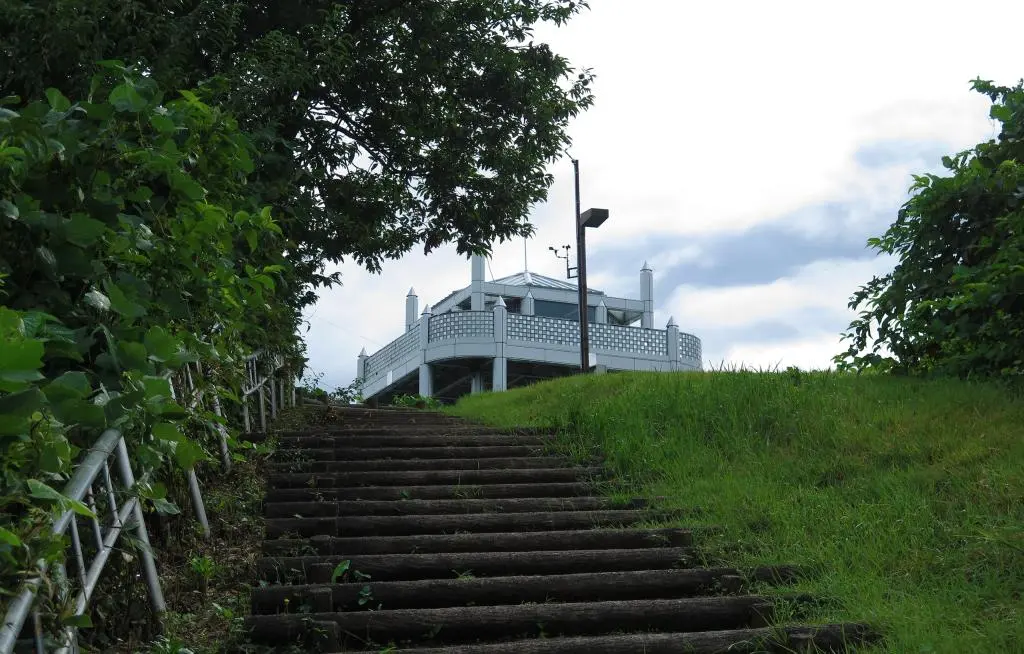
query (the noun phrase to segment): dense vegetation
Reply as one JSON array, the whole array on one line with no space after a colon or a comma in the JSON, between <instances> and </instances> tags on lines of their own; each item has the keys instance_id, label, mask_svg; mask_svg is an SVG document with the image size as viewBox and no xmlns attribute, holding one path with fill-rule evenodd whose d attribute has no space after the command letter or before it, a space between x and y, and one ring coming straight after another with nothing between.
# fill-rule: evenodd
<instances>
[{"instance_id":1,"label":"dense vegetation","mask_svg":"<svg viewBox=\"0 0 1024 654\"><path fill-rule=\"evenodd\" d=\"M586 4L568 0L429 0L422 2L235 1L55 0L0 3L0 596L12 595L41 558L52 564L64 555L45 527L56 510L91 511L59 494L78 456L107 427L121 428L142 481L135 490L153 512L175 514L173 491L181 473L207 460L220 418L184 401L168 376L189 362L203 362L206 397L216 394L237 413L243 357L259 349L283 357L292 375L302 371L301 311L315 300L317 286L339 282L324 266L351 257L371 270L421 244L428 250L453 241L462 252L486 250L494 240L530 232L526 214L551 183L544 167L567 146L566 122L591 102L589 77L531 38L537 22L563 23Z\"/></svg>"},{"instance_id":2,"label":"dense vegetation","mask_svg":"<svg viewBox=\"0 0 1024 654\"><path fill-rule=\"evenodd\" d=\"M1018 378L1024 375L1024 83L1011 88L977 80L972 86L992 100L990 116L1001 125L998 137L941 161L951 175L916 175L911 196L886 234L868 241L878 251L898 256L899 262L892 273L872 279L853 296L849 307L862 310L846 335L850 349L835 359L845 369L873 368L903 373Z\"/></svg>"},{"instance_id":3,"label":"dense vegetation","mask_svg":"<svg viewBox=\"0 0 1024 654\"><path fill-rule=\"evenodd\" d=\"M614 491L634 496L660 496L686 513L685 526L721 526L722 532L697 537L709 560L743 565L789 563L805 566L810 574L797 586L827 600L811 619L867 621L882 629L887 639L878 650L903 654L907 652L977 653L1018 651L1024 639L1020 591L1024 584L1024 476L1024 400L1000 387L981 383L830 373L801 373L794 370L783 373L620 374L562 379L504 393L464 397L454 413L500 425L555 425L564 448L581 456L602 455L620 485Z\"/></svg>"}]
</instances>

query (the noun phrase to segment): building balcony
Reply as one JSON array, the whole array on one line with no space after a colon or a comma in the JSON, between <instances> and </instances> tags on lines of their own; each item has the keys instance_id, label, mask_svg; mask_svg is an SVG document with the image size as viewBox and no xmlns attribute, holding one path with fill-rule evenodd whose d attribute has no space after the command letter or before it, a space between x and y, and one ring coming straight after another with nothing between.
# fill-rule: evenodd
<instances>
[{"instance_id":1,"label":"building balcony","mask_svg":"<svg viewBox=\"0 0 1024 654\"><path fill-rule=\"evenodd\" d=\"M502 390L541 379L572 373L579 370L580 344L579 322L572 320L510 312L501 301L492 310L466 311L457 310L437 315L425 313L399 337L372 355L360 355L359 371L364 398L381 398L403 393L431 395L445 399L457 397L467 391ZM701 341L696 336L681 332L671 320L667 329L589 322L591 365L602 371L646 370L651 371L701 370Z\"/></svg>"}]
</instances>

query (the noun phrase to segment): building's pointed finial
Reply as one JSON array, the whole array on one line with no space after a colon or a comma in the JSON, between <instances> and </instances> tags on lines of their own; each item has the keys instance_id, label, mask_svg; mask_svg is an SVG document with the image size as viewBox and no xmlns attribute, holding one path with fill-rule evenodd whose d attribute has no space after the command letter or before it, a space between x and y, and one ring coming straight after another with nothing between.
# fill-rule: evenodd
<instances>
[{"instance_id":1,"label":"building's pointed finial","mask_svg":"<svg viewBox=\"0 0 1024 654\"><path fill-rule=\"evenodd\" d=\"M424 308L421 315L427 315L432 314L432 310L430 305L428 303Z\"/></svg>"},{"instance_id":2,"label":"building's pointed finial","mask_svg":"<svg viewBox=\"0 0 1024 654\"><path fill-rule=\"evenodd\" d=\"M415 290L414 287L411 287L407 295L408 296L415 296L417 295Z\"/></svg>"},{"instance_id":3,"label":"building's pointed finial","mask_svg":"<svg viewBox=\"0 0 1024 654\"><path fill-rule=\"evenodd\" d=\"M641 269L642 272L647 271L651 271L651 269L647 261L645 260Z\"/></svg>"},{"instance_id":4,"label":"building's pointed finial","mask_svg":"<svg viewBox=\"0 0 1024 654\"><path fill-rule=\"evenodd\" d=\"M603 298L600 301L598 306L601 307L605 307L607 306Z\"/></svg>"},{"instance_id":5,"label":"building's pointed finial","mask_svg":"<svg viewBox=\"0 0 1024 654\"><path fill-rule=\"evenodd\" d=\"M504 308L507 306L502 296L499 295L495 303L495 306Z\"/></svg>"},{"instance_id":6,"label":"building's pointed finial","mask_svg":"<svg viewBox=\"0 0 1024 654\"><path fill-rule=\"evenodd\" d=\"M667 327L671 328L672 327L678 327L677 323L675 322L674 317L670 317L670 318L667 324Z\"/></svg>"},{"instance_id":7,"label":"building's pointed finial","mask_svg":"<svg viewBox=\"0 0 1024 654\"><path fill-rule=\"evenodd\" d=\"M367 354L365 347L363 347L360 352L359 355L360 357L364 357L368 355Z\"/></svg>"},{"instance_id":8,"label":"building's pointed finial","mask_svg":"<svg viewBox=\"0 0 1024 654\"><path fill-rule=\"evenodd\" d=\"M533 299L534 297L532 294L532 290L528 290L526 295L525 298L528 298Z\"/></svg>"}]
</instances>

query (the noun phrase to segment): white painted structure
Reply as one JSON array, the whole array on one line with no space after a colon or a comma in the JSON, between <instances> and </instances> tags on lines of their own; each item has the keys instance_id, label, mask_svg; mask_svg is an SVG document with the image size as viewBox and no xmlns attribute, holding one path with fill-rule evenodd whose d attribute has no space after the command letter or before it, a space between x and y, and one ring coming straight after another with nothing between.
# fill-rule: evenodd
<instances>
[{"instance_id":1,"label":"white painted structure","mask_svg":"<svg viewBox=\"0 0 1024 654\"><path fill-rule=\"evenodd\" d=\"M372 355L360 352L357 376L362 382L363 397L372 402L405 393L451 400L468 392L497 391L542 379L569 374L579 370L580 342L577 287L573 284L527 271L489 282L485 280L485 259L481 256L471 257L471 284L419 313L419 299L412 288L406 298L405 333ZM673 318L664 330L653 329L653 272L645 263L640 273L640 299L614 298L591 288L588 293L591 364L600 372L630 370L672 371L701 370L701 343L698 337L680 331Z\"/></svg>"}]
</instances>

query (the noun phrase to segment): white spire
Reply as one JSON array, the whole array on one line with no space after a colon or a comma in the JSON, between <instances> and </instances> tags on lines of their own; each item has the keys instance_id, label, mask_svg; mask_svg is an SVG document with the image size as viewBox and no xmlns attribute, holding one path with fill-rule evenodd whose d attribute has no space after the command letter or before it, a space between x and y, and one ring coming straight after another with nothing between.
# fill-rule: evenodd
<instances>
[{"instance_id":1,"label":"white spire","mask_svg":"<svg viewBox=\"0 0 1024 654\"><path fill-rule=\"evenodd\" d=\"M667 327L671 328L672 327L678 327L677 323L675 322L674 317L670 317L670 318L667 324Z\"/></svg>"},{"instance_id":2,"label":"white spire","mask_svg":"<svg viewBox=\"0 0 1024 654\"><path fill-rule=\"evenodd\" d=\"M507 306L502 296L499 295L495 303L495 306L504 308Z\"/></svg>"},{"instance_id":3,"label":"white spire","mask_svg":"<svg viewBox=\"0 0 1024 654\"><path fill-rule=\"evenodd\" d=\"M422 312L422 315L428 315L432 314L432 310L430 305L428 303L424 308Z\"/></svg>"},{"instance_id":4,"label":"white spire","mask_svg":"<svg viewBox=\"0 0 1024 654\"><path fill-rule=\"evenodd\" d=\"M641 270L642 272L645 271L651 271L651 269L649 266L647 261L645 260L643 263Z\"/></svg>"},{"instance_id":5,"label":"white spire","mask_svg":"<svg viewBox=\"0 0 1024 654\"><path fill-rule=\"evenodd\" d=\"M368 356L367 355L367 353L365 347L363 347L360 352L359 356L362 357Z\"/></svg>"},{"instance_id":6,"label":"white spire","mask_svg":"<svg viewBox=\"0 0 1024 654\"><path fill-rule=\"evenodd\" d=\"M411 287L407 295L407 296L411 296L415 297L416 295L415 289L412 287Z\"/></svg>"}]
</instances>

